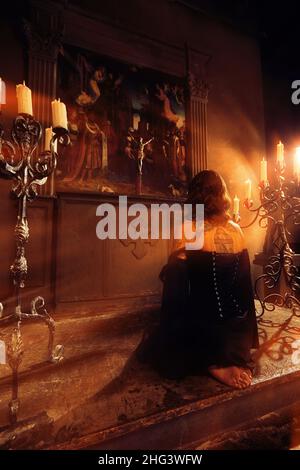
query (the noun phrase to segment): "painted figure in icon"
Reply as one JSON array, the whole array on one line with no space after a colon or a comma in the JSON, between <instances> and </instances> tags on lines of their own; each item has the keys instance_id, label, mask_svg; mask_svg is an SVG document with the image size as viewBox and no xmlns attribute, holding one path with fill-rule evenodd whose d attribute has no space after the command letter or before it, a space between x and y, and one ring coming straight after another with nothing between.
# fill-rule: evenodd
<instances>
[{"instance_id":1,"label":"painted figure in icon","mask_svg":"<svg viewBox=\"0 0 300 470\"><path fill-rule=\"evenodd\" d=\"M130 129L128 133L127 139L127 143L125 148L125 152L128 157L132 160L136 160L137 166L137 172L140 176L142 173L143 163L145 158L152 161L150 157L151 149L149 145L154 139L154 136L145 142L144 139L141 135L139 138L135 138L133 129Z\"/></svg>"},{"instance_id":2,"label":"painted figure in icon","mask_svg":"<svg viewBox=\"0 0 300 470\"><path fill-rule=\"evenodd\" d=\"M175 127L170 131L167 132L164 140L163 141L163 153L168 162L169 170L172 179L183 182L186 182L186 174L185 169L186 157L186 153L185 144L183 136L183 131Z\"/></svg>"},{"instance_id":3,"label":"painted figure in icon","mask_svg":"<svg viewBox=\"0 0 300 470\"><path fill-rule=\"evenodd\" d=\"M89 114L82 112L80 115L80 119L76 122L71 124L71 131L73 135L72 139L73 149L73 157L77 158L69 163L68 174L63 181L68 182L77 179L81 181L91 179L97 175L101 169L105 169L107 166L107 142L105 134L101 129L95 118L94 113L90 112Z\"/></svg>"}]
</instances>

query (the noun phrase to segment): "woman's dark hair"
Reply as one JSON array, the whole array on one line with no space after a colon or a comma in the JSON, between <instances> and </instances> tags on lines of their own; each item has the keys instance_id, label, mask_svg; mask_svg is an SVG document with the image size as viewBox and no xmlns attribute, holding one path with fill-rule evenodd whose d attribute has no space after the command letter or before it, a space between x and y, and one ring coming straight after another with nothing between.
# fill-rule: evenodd
<instances>
[{"instance_id":1,"label":"woman's dark hair","mask_svg":"<svg viewBox=\"0 0 300 470\"><path fill-rule=\"evenodd\" d=\"M231 204L231 200L227 190L226 184L222 177L216 171L210 170L204 170L195 175L189 185L187 203L194 204L204 204L204 214L207 219L214 216L224 216L224 219L230 219L229 211L228 213Z\"/></svg>"}]
</instances>

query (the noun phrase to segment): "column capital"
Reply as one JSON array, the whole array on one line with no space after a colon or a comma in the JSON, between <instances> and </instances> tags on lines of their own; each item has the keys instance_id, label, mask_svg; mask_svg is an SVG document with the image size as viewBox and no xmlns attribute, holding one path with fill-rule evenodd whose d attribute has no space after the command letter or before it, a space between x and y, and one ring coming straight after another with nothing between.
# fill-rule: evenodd
<instances>
[{"instance_id":1,"label":"column capital","mask_svg":"<svg viewBox=\"0 0 300 470\"><path fill-rule=\"evenodd\" d=\"M23 18L23 31L26 41L29 55L42 59L52 61L56 61L58 53L61 47L63 39L65 27L64 16L64 9L62 5L53 3L46 0L43 3L32 0L30 2L32 8L28 19Z\"/></svg>"},{"instance_id":2,"label":"column capital","mask_svg":"<svg viewBox=\"0 0 300 470\"><path fill-rule=\"evenodd\" d=\"M31 22L23 19L23 28L28 45L28 53L33 56L55 61L57 57L58 52L61 47L63 35L62 31L41 32L35 29Z\"/></svg>"},{"instance_id":3,"label":"column capital","mask_svg":"<svg viewBox=\"0 0 300 470\"><path fill-rule=\"evenodd\" d=\"M198 99L202 101L207 102L208 100L208 95L210 87L208 83L202 78L198 76L192 72L188 72L187 76L188 90L189 94L192 99Z\"/></svg>"}]
</instances>

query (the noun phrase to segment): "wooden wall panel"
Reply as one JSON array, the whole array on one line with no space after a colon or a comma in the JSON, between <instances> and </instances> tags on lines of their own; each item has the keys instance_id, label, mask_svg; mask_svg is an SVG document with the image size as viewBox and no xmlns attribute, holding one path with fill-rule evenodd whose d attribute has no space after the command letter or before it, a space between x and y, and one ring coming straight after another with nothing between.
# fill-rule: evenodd
<instances>
[{"instance_id":1,"label":"wooden wall panel","mask_svg":"<svg viewBox=\"0 0 300 470\"><path fill-rule=\"evenodd\" d=\"M128 242L127 240L99 240L96 236L96 225L100 219L96 215L96 207L105 200L99 196L94 196L65 194L59 196L58 205L57 246L58 244L57 257L56 293L58 305L64 302L74 302L97 301L112 298L142 297L160 294L161 284L158 278L162 266L166 263L169 253L169 240L164 240ZM118 198L110 198L110 203L117 204Z\"/></svg>"},{"instance_id":2,"label":"wooden wall panel","mask_svg":"<svg viewBox=\"0 0 300 470\"><path fill-rule=\"evenodd\" d=\"M14 232L14 228L16 223L17 209L17 202L10 197L11 186L12 182L9 180L0 179L0 196L1 200L0 207L0 302L5 303L12 294L13 289L10 276L10 266L12 263L15 255Z\"/></svg>"},{"instance_id":3,"label":"wooden wall panel","mask_svg":"<svg viewBox=\"0 0 300 470\"><path fill-rule=\"evenodd\" d=\"M53 199L44 197L28 204L28 220L30 235L28 243L25 248L28 267L28 276L25 282L25 287L21 292L23 300L27 305L37 294L43 296L49 304L49 308L53 303L53 283L52 272L56 257L53 251ZM17 218L17 201L10 198L10 187L4 184L7 190L5 206L9 209L1 213L1 250L0 254L1 264L1 279L0 301L5 305L5 310L13 308L15 304L14 294L14 290L10 273L10 267L15 257L15 246L14 229Z\"/></svg>"},{"instance_id":4,"label":"wooden wall panel","mask_svg":"<svg viewBox=\"0 0 300 470\"><path fill-rule=\"evenodd\" d=\"M141 259L136 258L133 252L136 248L136 243L131 243L127 246L123 245L120 240L109 240L107 244L109 256L107 266L104 273L108 280L106 295L111 296L137 296L159 294L161 286L158 276L163 265L166 263L168 254L168 245L166 240L159 240L153 245L139 241L138 243L144 246L145 253Z\"/></svg>"},{"instance_id":5,"label":"wooden wall panel","mask_svg":"<svg viewBox=\"0 0 300 470\"><path fill-rule=\"evenodd\" d=\"M74 301L97 300L103 298L103 278L104 242L100 241L96 238L96 213L97 201L76 198L59 199L59 217L57 233L58 252L57 253L57 276L56 280L58 301Z\"/></svg>"},{"instance_id":6,"label":"wooden wall panel","mask_svg":"<svg viewBox=\"0 0 300 470\"><path fill-rule=\"evenodd\" d=\"M27 287L40 287L50 284L50 267L48 264L52 257L51 249L52 209L48 204L41 204L41 200L38 200L28 205L28 219L30 230L30 239L27 247L28 269L28 278Z\"/></svg>"}]
</instances>

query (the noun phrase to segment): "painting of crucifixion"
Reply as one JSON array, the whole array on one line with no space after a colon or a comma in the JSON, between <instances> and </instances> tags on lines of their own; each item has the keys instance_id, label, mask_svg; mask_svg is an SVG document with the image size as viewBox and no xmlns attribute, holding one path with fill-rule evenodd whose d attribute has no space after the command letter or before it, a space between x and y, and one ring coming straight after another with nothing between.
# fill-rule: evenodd
<instances>
[{"instance_id":1,"label":"painting of crucifixion","mask_svg":"<svg viewBox=\"0 0 300 470\"><path fill-rule=\"evenodd\" d=\"M70 46L65 46L60 52L58 72L58 95L67 105L68 117L71 145L65 149L56 171L56 186L58 190L69 191L93 191L132 194L136 191L135 181L138 175L142 180L142 192L146 194L185 194L187 178L186 174L185 97L183 80L165 75L159 72L125 63Z\"/></svg>"}]
</instances>

